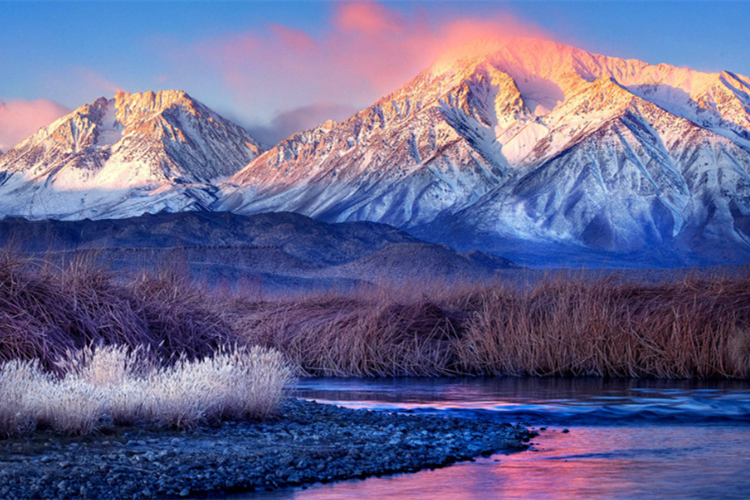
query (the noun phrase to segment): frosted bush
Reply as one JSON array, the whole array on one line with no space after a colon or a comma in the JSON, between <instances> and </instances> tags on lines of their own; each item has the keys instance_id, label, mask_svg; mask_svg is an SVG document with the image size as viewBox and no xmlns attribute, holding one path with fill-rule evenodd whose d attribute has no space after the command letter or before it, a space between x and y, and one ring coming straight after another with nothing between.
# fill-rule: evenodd
<instances>
[{"instance_id":1,"label":"frosted bush","mask_svg":"<svg viewBox=\"0 0 750 500\"><path fill-rule=\"evenodd\" d=\"M244 348L222 349L213 356L193 361L182 358L170 367L157 367L145 350L129 350L121 346L104 346L94 350L86 349L71 353L57 365L66 372L64 377L56 379L42 372L37 362L11 361L0 366L0 435L11 436L36 428L51 428L60 433L76 435L91 433L108 420L117 425L147 423L170 427L189 429L201 424L227 419L264 418L277 411L287 389L294 380L293 371L278 352L256 347L249 350Z\"/></svg>"},{"instance_id":2,"label":"frosted bush","mask_svg":"<svg viewBox=\"0 0 750 500\"><path fill-rule=\"evenodd\" d=\"M0 436L7 437L25 433L33 430L35 421L34 412L28 400L29 395L44 388L49 382L49 378L41 370L37 360L29 362L25 361L14 360L0 365Z\"/></svg>"},{"instance_id":3,"label":"frosted bush","mask_svg":"<svg viewBox=\"0 0 750 500\"><path fill-rule=\"evenodd\" d=\"M154 370L154 362L149 356L149 351L140 347L129 349L125 346L119 345L99 346L96 350L89 347L73 352L67 351L67 357L57 363L58 367L68 374L74 374L87 383L96 386L119 385L141 374L148 373Z\"/></svg>"},{"instance_id":4,"label":"frosted bush","mask_svg":"<svg viewBox=\"0 0 750 500\"><path fill-rule=\"evenodd\" d=\"M60 433L68 435L82 435L91 433L99 427L106 408L106 397L105 392L74 375L58 380L49 380L27 396L27 404L32 410L38 428L50 428Z\"/></svg>"}]
</instances>

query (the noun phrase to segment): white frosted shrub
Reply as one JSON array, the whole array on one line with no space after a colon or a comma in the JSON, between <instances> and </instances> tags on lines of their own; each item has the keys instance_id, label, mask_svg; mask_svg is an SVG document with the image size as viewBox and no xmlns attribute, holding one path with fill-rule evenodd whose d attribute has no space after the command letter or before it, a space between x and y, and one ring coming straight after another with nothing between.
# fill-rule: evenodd
<instances>
[{"instance_id":1,"label":"white frosted shrub","mask_svg":"<svg viewBox=\"0 0 750 500\"><path fill-rule=\"evenodd\" d=\"M28 396L38 391L49 384L49 377L40 370L38 361L24 361L14 360L0 365L0 436L7 437L24 434L34 429L35 421L34 409L29 403Z\"/></svg>"},{"instance_id":2,"label":"white frosted shrub","mask_svg":"<svg viewBox=\"0 0 750 500\"><path fill-rule=\"evenodd\" d=\"M249 350L236 350L226 355L228 364L234 367L231 385L226 392L229 398L227 405L231 418L263 418L268 416L276 410L284 396L284 391L295 381L294 372L280 352L256 346Z\"/></svg>"},{"instance_id":3,"label":"white frosted shrub","mask_svg":"<svg viewBox=\"0 0 750 500\"><path fill-rule=\"evenodd\" d=\"M107 411L114 425L134 425L140 422L145 422L150 420L151 412L148 406L148 393L149 389L147 380L139 378L125 378L121 383L105 387L107 404Z\"/></svg>"},{"instance_id":4,"label":"white frosted shrub","mask_svg":"<svg viewBox=\"0 0 750 500\"><path fill-rule=\"evenodd\" d=\"M70 375L60 380L50 380L28 395L28 402L34 413L37 427L50 428L60 433L68 435L81 435L88 434L100 427L102 418L106 409L106 393L100 388L90 384L75 375Z\"/></svg>"},{"instance_id":5,"label":"white frosted shrub","mask_svg":"<svg viewBox=\"0 0 750 500\"><path fill-rule=\"evenodd\" d=\"M153 363L147 352L139 349L131 350L121 346L104 346L71 353L58 365L67 372L63 378L55 379L42 372L37 362L11 361L0 366L0 436L12 436L35 428L51 428L67 435L78 435L93 432L109 418L116 425L147 423L186 429L195 428L198 424L228 419L264 418L277 411L287 389L294 380L293 370L278 352L256 347L249 350L244 348L222 349L213 356L193 361L181 359L171 366L160 368Z\"/></svg>"},{"instance_id":6,"label":"white frosted shrub","mask_svg":"<svg viewBox=\"0 0 750 500\"><path fill-rule=\"evenodd\" d=\"M67 374L74 374L89 384L96 386L111 386L121 384L142 374L146 374L154 370L153 362L149 355L148 350L140 347L129 349L125 346L119 345L98 346L95 350L89 347L73 352L68 352L66 358L56 364Z\"/></svg>"},{"instance_id":7,"label":"white frosted shrub","mask_svg":"<svg viewBox=\"0 0 750 500\"><path fill-rule=\"evenodd\" d=\"M205 368L206 360L190 362L181 360L173 366L156 371L148 379L146 398L150 420L165 426L181 428L193 428L202 422L208 420L208 412L214 399L219 396L212 393L210 384L215 384Z\"/></svg>"}]
</instances>

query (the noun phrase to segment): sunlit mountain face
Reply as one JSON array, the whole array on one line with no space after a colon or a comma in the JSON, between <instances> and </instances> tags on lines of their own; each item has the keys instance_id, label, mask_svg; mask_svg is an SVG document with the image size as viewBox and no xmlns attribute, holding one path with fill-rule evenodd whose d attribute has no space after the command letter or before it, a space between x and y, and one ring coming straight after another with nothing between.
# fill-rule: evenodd
<instances>
[{"instance_id":1,"label":"sunlit mountain face","mask_svg":"<svg viewBox=\"0 0 750 500\"><path fill-rule=\"evenodd\" d=\"M173 211L205 209L214 201L215 183L232 175L261 152L260 146L245 130L225 119L180 90L131 94L119 92L111 99L101 98L79 108L29 137L0 158L0 213L38 219L120 218L163 210Z\"/></svg>"},{"instance_id":2,"label":"sunlit mountain face","mask_svg":"<svg viewBox=\"0 0 750 500\"><path fill-rule=\"evenodd\" d=\"M403 87L341 123L329 121L313 129L297 133L265 152L246 132L181 92L122 94L87 105L43 129L0 157L0 213L29 217L70 219L126 217L154 211L219 210L245 214L273 211L295 211L328 222L367 220L392 224L431 241L447 243L461 250L478 249L498 253L527 264L685 265L746 262L750 257L750 78L726 72L713 74L598 55L564 45L536 39L511 38L478 42L445 55Z\"/></svg>"},{"instance_id":3,"label":"sunlit mountain face","mask_svg":"<svg viewBox=\"0 0 750 500\"><path fill-rule=\"evenodd\" d=\"M708 74L686 69L607 57L551 42L526 38L477 43L446 55L402 88L341 123L328 123L290 137L254 160L222 186L222 198L216 208L245 213L273 210L297 211L327 221L374 220L405 228L423 237L459 247L498 251L522 261L565 262L572 258L596 263L683 264L747 260L750 222L750 78L728 73Z\"/></svg>"}]
</instances>

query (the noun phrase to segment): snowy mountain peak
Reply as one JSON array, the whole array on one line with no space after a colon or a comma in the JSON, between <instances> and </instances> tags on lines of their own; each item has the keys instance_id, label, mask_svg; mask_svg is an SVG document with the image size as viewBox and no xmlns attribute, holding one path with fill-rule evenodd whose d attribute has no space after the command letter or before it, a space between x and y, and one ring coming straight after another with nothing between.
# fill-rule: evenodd
<instances>
[{"instance_id":1,"label":"snowy mountain peak","mask_svg":"<svg viewBox=\"0 0 750 500\"><path fill-rule=\"evenodd\" d=\"M245 214L270 211L293 211L331 222L370 220L405 228L422 238L447 243L463 250L477 249L504 254L521 263L565 263L563 259L580 258L590 263L689 264L738 262L750 259L750 78L729 72L712 73L593 54L574 47L538 39L508 38L480 41L447 54L402 87L342 122L328 121L311 130L299 131L264 153L249 134L181 91L144 92L97 99L41 130L0 157L0 213L37 218L122 217L161 210L227 210Z\"/></svg>"},{"instance_id":2,"label":"snowy mountain peak","mask_svg":"<svg viewBox=\"0 0 750 500\"><path fill-rule=\"evenodd\" d=\"M0 160L0 189L6 196L4 212L33 217L52 218L113 217L138 215L144 211L206 207L212 202L213 183L232 175L261 152L260 144L242 128L223 118L181 90L130 94L120 91L111 99L103 97L82 106L36 133L9 151ZM33 194L30 206L16 207L18 200Z\"/></svg>"},{"instance_id":3,"label":"snowy mountain peak","mask_svg":"<svg viewBox=\"0 0 750 500\"><path fill-rule=\"evenodd\" d=\"M294 135L254 160L222 186L222 194L215 208L245 213L282 210L298 212L328 221L374 220L409 229L424 238L448 243L462 249L476 248L504 253L523 263L534 258L528 249L541 249L536 257L551 263L560 255L612 256L627 253L645 263L672 258L671 263L717 262L750 257L750 78L730 73L702 73L691 69L604 56L549 41L521 37L479 41L446 54L404 86L341 123L329 123Z\"/></svg>"}]
</instances>

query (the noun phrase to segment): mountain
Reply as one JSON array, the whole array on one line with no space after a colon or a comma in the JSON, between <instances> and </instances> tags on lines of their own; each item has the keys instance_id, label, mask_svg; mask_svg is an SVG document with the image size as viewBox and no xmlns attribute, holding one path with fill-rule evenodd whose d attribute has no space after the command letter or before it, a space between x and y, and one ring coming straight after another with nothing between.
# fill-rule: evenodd
<instances>
[{"instance_id":1,"label":"mountain","mask_svg":"<svg viewBox=\"0 0 750 500\"><path fill-rule=\"evenodd\" d=\"M448 243L460 249L479 249L502 253L521 262L550 264L581 263L623 265L684 265L750 261L750 78L728 72L710 74L671 66L603 56L548 41L516 38L477 43L444 56L407 85L341 123L327 122L314 129L297 133L258 157L224 183L216 209L247 213L267 211L295 211L325 221L369 220L393 224L425 239Z\"/></svg>"},{"instance_id":2,"label":"mountain","mask_svg":"<svg viewBox=\"0 0 750 500\"><path fill-rule=\"evenodd\" d=\"M120 91L111 99L101 98L79 108L36 133L0 156L0 213L38 219L118 218L163 210L172 211L204 209L215 200L215 183L234 174L262 151L259 145L245 130L220 116L184 92L168 91L128 94Z\"/></svg>"},{"instance_id":3,"label":"mountain","mask_svg":"<svg viewBox=\"0 0 750 500\"><path fill-rule=\"evenodd\" d=\"M31 221L10 217L0 220L0 246L61 261L85 254L122 273L133 275L145 270L155 270L164 265L186 270L196 277L210 282L259 287L265 290L278 290L341 287L391 280L424 282L436 279L455 281L490 279L497 271L516 268L511 262L478 252L460 254L444 245L427 243L391 226L370 222L326 224L295 213L268 213L245 216L224 212L194 212L146 214L138 217L111 220L60 221L56 220Z\"/></svg>"}]
</instances>

